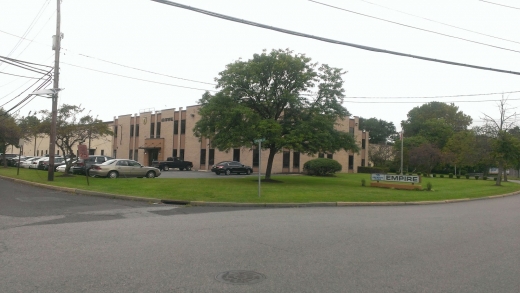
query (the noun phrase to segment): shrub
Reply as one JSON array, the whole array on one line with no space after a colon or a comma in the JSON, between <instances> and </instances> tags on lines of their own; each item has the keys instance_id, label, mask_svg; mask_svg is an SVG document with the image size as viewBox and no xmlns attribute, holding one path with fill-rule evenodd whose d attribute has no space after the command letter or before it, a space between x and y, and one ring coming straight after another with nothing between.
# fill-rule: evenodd
<instances>
[{"instance_id":1,"label":"shrub","mask_svg":"<svg viewBox=\"0 0 520 293\"><path fill-rule=\"evenodd\" d=\"M366 181L367 180L363 179L361 181L361 186L366 186Z\"/></svg>"},{"instance_id":2,"label":"shrub","mask_svg":"<svg viewBox=\"0 0 520 293\"><path fill-rule=\"evenodd\" d=\"M462 175L466 175L467 171L466 173L466 170L461 170L460 173Z\"/></svg>"},{"instance_id":3,"label":"shrub","mask_svg":"<svg viewBox=\"0 0 520 293\"><path fill-rule=\"evenodd\" d=\"M304 169L307 173L309 175L324 176L331 175L342 170L341 164L335 160L331 159L322 158L318 158L309 161L304 164Z\"/></svg>"},{"instance_id":4,"label":"shrub","mask_svg":"<svg viewBox=\"0 0 520 293\"><path fill-rule=\"evenodd\" d=\"M470 176L466 174L465 176L467 180L468 179L469 179Z\"/></svg>"},{"instance_id":5,"label":"shrub","mask_svg":"<svg viewBox=\"0 0 520 293\"><path fill-rule=\"evenodd\" d=\"M477 181L479 178L478 174L477 176L474 176Z\"/></svg>"},{"instance_id":6,"label":"shrub","mask_svg":"<svg viewBox=\"0 0 520 293\"><path fill-rule=\"evenodd\" d=\"M432 177L436 177L436 174L435 173L431 174L434 176Z\"/></svg>"},{"instance_id":7,"label":"shrub","mask_svg":"<svg viewBox=\"0 0 520 293\"><path fill-rule=\"evenodd\" d=\"M456 178L459 179L460 179L461 176L460 175L456 175Z\"/></svg>"},{"instance_id":8,"label":"shrub","mask_svg":"<svg viewBox=\"0 0 520 293\"><path fill-rule=\"evenodd\" d=\"M413 175L413 173L409 172L411 173L408 173L409 176Z\"/></svg>"},{"instance_id":9,"label":"shrub","mask_svg":"<svg viewBox=\"0 0 520 293\"><path fill-rule=\"evenodd\" d=\"M483 176L483 180L487 180L489 178L487 176Z\"/></svg>"},{"instance_id":10,"label":"shrub","mask_svg":"<svg viewBox=\"0 0 520 293\"><path fill-rule=\"evenodd\" d=\"M449 173L449 178L453 178L453 173Z\"/></svg>"},{"instance_id":11,"label":"shrub","mask_svg":"<svg viewBox=\"0 0 520 293\"><path fill-rule=\"evenodd\" d=\"M427 190L430 191L431 191L432 187L432 185L429 181L427 184Z\"/></svg>"},{"instance_id":12,"label":"shrub","mask_svg":"<svg viewBox=\"0 0 520 293\"><path fill-rule=\"evenodd\" d=\"M440 174L440 178L444 178L444 174Z\"/></svg>"},{"instance_id":13,"label":"shrub","mask_svg":"<svg viewBox=\"0 0 520 293\"><path fill-rule=\"evenodd\" d=\"M497 181L497 177L496 178L495 176L494 181Z\"/></svg>"}]
</instances>

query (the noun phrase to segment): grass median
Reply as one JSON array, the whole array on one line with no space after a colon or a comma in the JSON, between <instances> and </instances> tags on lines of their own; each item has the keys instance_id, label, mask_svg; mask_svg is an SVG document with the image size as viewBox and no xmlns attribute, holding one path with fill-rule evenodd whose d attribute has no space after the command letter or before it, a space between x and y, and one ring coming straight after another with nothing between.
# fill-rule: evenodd
<instances>
[{"instance_id":1,"label":"grass median","mask_svg":"<svg viewBox=\"0 0 520 293\"><path fill-rule=\"evenodd\" d=\"M47 182L47 172L38 170L20 169L20 175L16 174L16 168L0 168L0 175L23 180L57 186L124 195L164 199L192 201L256 203L295 203L318 202L393 202L434 201L469 198L476 198L510 193L520 191L520 185L512 182L503 182L501 186L495 186L493 180L458 179L442 178L423 178L421 185L425 188L428 182L432 184L432 191L400 190L370 187L370 174L338 174L333 177L321 177L298 175L276 175L271 177L277 182L262 182L261 189L261 198L258 197L258 182L256 176L241 178L221 178L187 179L181 178L177 179L161 178L152 179L140 178L119 178L115 179L97 178L89 178L90 185L87 185L85 176L62 177L60 173L55 173L55 181ZM360 184L364 178L367 186Z\"/></svg>"}]
</instances>

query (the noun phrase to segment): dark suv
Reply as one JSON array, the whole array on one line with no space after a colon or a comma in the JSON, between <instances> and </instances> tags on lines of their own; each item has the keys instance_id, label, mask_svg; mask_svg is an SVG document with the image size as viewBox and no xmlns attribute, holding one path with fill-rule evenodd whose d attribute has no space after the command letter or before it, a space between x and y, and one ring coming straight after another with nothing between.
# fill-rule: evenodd
<instances>
[{"instance_id":1,"label":"dark suv","mask_svg":"<svg viewBox=\"0 0 520 293\"><path fill-rule=\"evenodd\" d=\"M100 164L112 159L114 159L112 157L104 156L89 156L89 158L87 159L79 159L75 162L71 168L72 173L75 174L86 174L93 164Z\"/></svg>"},{"instance_id":2,"label":"dark suv","mask_svg":"<svg viewBox=\"0 0 520 293\"><path fill-rule=\"evenodd\" d=\"M232 173L236 173L238 174L243 173L247 175L250 175L253 171L253 170L250 166L246 166L239 162L235 161L224 161L214 165L213 164L211 171L215 173L216 175L220 175L222 173L226 175L230 175Z\"/></svg>"}]
</instances>

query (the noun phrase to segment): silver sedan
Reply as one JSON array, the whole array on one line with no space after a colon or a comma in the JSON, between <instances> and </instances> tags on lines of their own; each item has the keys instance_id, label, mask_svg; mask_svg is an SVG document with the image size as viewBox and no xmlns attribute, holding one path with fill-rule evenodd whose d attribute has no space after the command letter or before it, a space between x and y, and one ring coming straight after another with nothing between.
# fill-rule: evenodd
<instances>
[{"instance_id":1,"label":"silver sedan","mask_svg":"<svg viewBox=\"0 0 520 293\"><path fill-rule=\"evenodd\" d=\"M140 177L154 178L160 176L161 173L159 169L154 167L147 167L142 165L136 161L132 160L122 159L113 159L105 162L101 164L94 164L89 171L90 176L101 177L115 178L122 177Z\"/></svg>"}]
</instances>

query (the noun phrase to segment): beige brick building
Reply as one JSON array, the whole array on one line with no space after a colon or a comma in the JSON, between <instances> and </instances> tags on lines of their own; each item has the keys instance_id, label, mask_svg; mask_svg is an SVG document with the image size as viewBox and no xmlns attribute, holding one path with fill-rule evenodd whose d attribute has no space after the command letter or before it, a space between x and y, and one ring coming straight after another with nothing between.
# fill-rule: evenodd
<instances>
[{"instance_id":1,"label":"beige brick building","mask_svg":"<svg viewBox=\"0 0 520 293\"><path fill-rule=\"evenodd\" d=\"M259 155L256 146L244 147L223 152L213 149L208 139L200 139L194 136L193 131L195 124L200 118L198 114L199 105L178 108L159 110L145 110L139 113L115 116L113 121L107 122L114 132L113 136L86 141L85 145L90 146L90 155L104 155L118 158L133 159L145 165L151 165L152 160L165 160L169 157L180 157L194 163L194 170L210 170L212 165L221 161L234 160L253 167L254 171L258 171ZM312 159L321 156L335 159L341 164L343 173L356 173L359 166L367 166L368 160L368 133L359 129L358 125L359 121L358 117L353 117L338 122L338 129L347 132L353 133L360 150L359 153L340 151L333 154L317 154L313 157L286 149L276 155L273 164L272 173L298 173L303 171L303 164ZM42 137L32 141L28 141L24 146L23 154L42 156L48 154L49 142L49 137ZM261 151L261 167L264 174L267 165L268 151ZM77 150L77 145L72 149ZM59 150L57 155L62 155Z\"/></svg>"},{"instance_id":2,"label":"beige brick building","mask_svg":"<svg viewBox=\"0 0 520 293\"><path fill-rule=\"evenodd\" d=\"M223 152L212 148L209 140L196 138L192 131L196 123L200 118L198 113L199 105L178 109L174 108L154 111L144 111L140 113L125 115L114 117L113 128L114 133L112 157L134 159L145 165L150 165L153 160L165 160L169 157L180 157L185 160L193 162L195 170L210 170L212 165L221 161L230 160L240 161L244 164L252 166L254 170L258 172L258 151L253 147L244 147ZM360 148L360 153L355 153L342 151L331 154L318 154L313 157L289 150L285 150L276 155L273 164L272 173L298 173L303 171L303 164L309 160L321 155L337 160L343 167L342 172L357 172L357 166L365 166L368 162L368 133L359 129L358 125L359 121L358 117L353 117L339 122L338 128L343 131L353 133ZM267 165L268 151L261 151L261 168L264 173Z\"/></svg>"}]
</instances>

